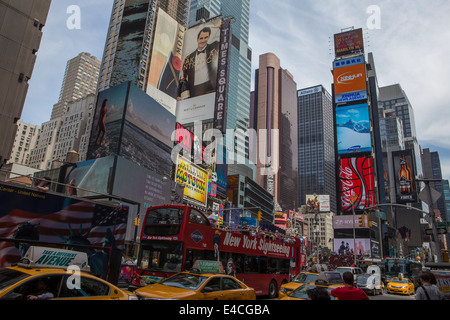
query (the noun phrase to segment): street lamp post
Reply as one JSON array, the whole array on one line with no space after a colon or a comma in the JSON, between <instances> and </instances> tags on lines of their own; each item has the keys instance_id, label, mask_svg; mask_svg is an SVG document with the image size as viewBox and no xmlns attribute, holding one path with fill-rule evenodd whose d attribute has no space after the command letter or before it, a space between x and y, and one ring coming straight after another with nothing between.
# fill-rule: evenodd
<instances>
[{"instance_id":1,"label":"street lamp post","mask_svg":"<svg viewBox=\"0 0 450 320\"><path fill-rule=\"evenodd\" d=\"M354 244L353 248L354 258L354 263L355 267L357 265L356 250L356 234L355 217L356 217L355 212L355 203L357 199L357 196L350 196L350 200L352 201L352 206L353 224L353 236Z\"/></svg>"}]
</instances>

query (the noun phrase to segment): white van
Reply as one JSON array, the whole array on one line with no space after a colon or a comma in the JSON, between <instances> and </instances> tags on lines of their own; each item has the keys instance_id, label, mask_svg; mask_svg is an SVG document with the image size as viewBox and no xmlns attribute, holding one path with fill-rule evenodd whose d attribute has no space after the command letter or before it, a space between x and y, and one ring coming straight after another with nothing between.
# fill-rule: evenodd
<instances>
[{"instance_id":1,"label":"white van","mask_svg":"<svg viewBox=\"0 0 450 320\"><path fill-rule=\"evenodd\" d=\"M381 280L381 271L380 267L375 265L370 265L367 269L366 273L359 276L356 282L356 286L364 291L373 295L379 294L383 294L383 284Z\"/></svg>"},{"instance_id":2,"label":"white van","mask_svg":"<svg viewBox=\"0 0 450 320\"><path fill-rule=\"evenodd\" d=\"M354 277L354 281L356 282L358 277L364 273L362 269L358 267L337 267L335 271L341 273L342 276L345 272L350 272L352 273Z\"/></svg>"}]
</instances>

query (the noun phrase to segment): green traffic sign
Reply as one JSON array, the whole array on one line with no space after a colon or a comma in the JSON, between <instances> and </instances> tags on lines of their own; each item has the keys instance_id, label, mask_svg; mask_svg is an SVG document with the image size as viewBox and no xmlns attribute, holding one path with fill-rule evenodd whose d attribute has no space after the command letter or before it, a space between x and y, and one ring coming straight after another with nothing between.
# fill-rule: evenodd
<instances>
[{"instance_id":1,"label":"green traffic sign","mask_svg":"<svg viewBox=\"0 0 450 320\"><path fill-rule=\"evenodd\" d=\"M450 227L450 222L438 222L437 225L439 227Z\"/></svg>"}]
</instances>

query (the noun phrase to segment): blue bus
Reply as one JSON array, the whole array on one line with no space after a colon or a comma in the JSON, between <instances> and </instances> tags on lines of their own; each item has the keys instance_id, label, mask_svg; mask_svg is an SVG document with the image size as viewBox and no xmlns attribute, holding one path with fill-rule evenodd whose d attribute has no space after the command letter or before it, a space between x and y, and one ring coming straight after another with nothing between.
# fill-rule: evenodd
<instances>
[{"instance_id":1,"label":"blue bus","mask_svg":"<svg viewBox=\"0 0 450 320\"><path fill-rule=\"evenodd\" d=\"M414 284L416 288L419 284L419 277L422 270L422 264L416 261L400 258L387 258L384 260L385 274L386 281L388 281L394 277L399 277L399 274L402 274L402 277L409 278Z\"/></svg>"}]
</instances>

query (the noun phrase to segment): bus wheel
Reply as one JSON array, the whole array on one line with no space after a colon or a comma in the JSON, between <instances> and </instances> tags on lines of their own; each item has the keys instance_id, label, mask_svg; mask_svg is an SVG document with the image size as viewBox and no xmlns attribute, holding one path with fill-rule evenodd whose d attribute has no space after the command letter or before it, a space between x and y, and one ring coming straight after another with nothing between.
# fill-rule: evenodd
<instances>
[{"instance_id":1,"label":"bus wheel","mask_svg":"<svg viewBox=\"0 0 450 320\"><path fill-rule=\"evenodd\" d=\"M275 280L272 280L269 285L269 289L268 291L270 300L271 299L273 299L277 297L278 296L277 285L277 284Z\"/></svg>"}]
</instances>

